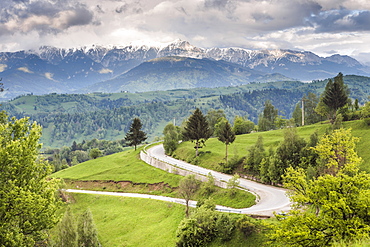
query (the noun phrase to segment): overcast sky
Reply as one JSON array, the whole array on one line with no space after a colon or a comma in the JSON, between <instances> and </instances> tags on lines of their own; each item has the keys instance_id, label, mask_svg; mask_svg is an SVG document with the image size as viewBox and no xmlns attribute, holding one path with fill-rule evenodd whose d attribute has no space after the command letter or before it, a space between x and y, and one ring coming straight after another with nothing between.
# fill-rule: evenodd
<instances>
[{"instance_id":1,"label":"overcast sky","mask_svg":"<svg viewBox=\"0 0 370 247\"><path fill-rule=\"evenodd\" d=\"M273 49L277 48L312 51L321 56L329 56L337 53L351 56L362 62L370 63L370 0L206 0L72 0L0 0L0 51L14 51L24 49L35 49L42 45L50 45L60 47L75 47L95 44L104 45L123 45L142 42L165 43L180 39L189 41L193 45L206 48L213 47L240 47L252 49Z\"/></svg>"}]
</instances>

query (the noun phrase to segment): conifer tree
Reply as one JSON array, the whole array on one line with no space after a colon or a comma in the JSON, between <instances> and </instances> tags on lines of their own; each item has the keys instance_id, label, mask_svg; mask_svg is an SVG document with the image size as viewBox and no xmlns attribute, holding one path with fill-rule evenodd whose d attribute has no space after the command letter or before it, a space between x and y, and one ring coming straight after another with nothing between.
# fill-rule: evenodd
<instances>
[{"instance_id":1,"label":"conifer tree","mask_svg":"<svg viewBox=\"0 0 370 247\"><path fill-rule=\"evenodd\" d=\"M207 139L211 136L211 134L208 123L205 117L199 108L197 108L194 112L189 118L184 129L183 136L185 140L189 140L193 142L195 142L196 156L200 155L199 154L198 149L202 147Z\"/></svg>"},{"instance_id":2,"label":"conifer tree","mask_svg":"<svg viewBox=\"0 0 370 247\"><path fill-rule=\"evenodd\" d=\"M344 83L343 79L343 75L344 74L340 73L335 77L334 78L334 82L330 79L326 86L321 99L324 104L328 107L329 111L329 117L331 121L331 123L334 123L336 116L336 111L340 108L346 105L348 101L348 94L349 94L347 86Z\"/></svg>"},{"instance_id":3,"label":"conifer tree","mask_svg":"<svg viewBox=\"0 0 370 247\"><path fill-rule=\"evenodd\" d=\"M74 216L70 207L68 207L63 217L59 227L58 238L57 247L77 247L77 236L78 236L76 223L74 217Z\"/></svg>"},{"instance_id":4,"label":"conifer tree","mask_svg":"<svg viewBox=\"0 0 370 247\"><path fill-rule=\"evenodd\" d=\"M100 245L98 238L97 230L95 225L94 223L93 216L90 210L91 209L87 209L79 218L77 230L78 234L78 246L83 247L99 247Z\"/></svg>"},{"instance_id":5,"label":"conifer tree","mask_svg":"<svg viewBox=\"0 0 370 247\"><path fill-rule=\"evenodd\" d=\"M142 126L142 124L139 118L134 118L134 119L130 127L130 129L126 134L125 141L129 143L127 144L130 146L134 146L136 151L137 146L147 139L146 133L145 132L141 130Z\"/></svg>"}]
</instances>

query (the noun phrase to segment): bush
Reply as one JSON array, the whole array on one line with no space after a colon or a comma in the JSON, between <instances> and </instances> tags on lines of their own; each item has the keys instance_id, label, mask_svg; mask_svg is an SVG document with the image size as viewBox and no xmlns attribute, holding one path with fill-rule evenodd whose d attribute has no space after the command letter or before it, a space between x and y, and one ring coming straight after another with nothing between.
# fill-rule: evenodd
<instances>
[{"instance_id":1,"label":"bush","mask_svg":"<svg viewBox=\"0 0 370 247\"><path fill-rule=\"evenodd\" d=\"M370 126L370 118L366 118L362 121L364 121L366 125Z\"/></svg>"},{"instance_id":2,"label":"bush","mask_svg":"<svg viewBox=\"0 0 370 247\"><path fill-rule=\"evenodd\" d=\"M257 232L258 227L253 223L251 222L251 218L247 216L245 216L237 220L236 225L239 230L247 237L256 232Z\"/></svg>"}]
</instances>

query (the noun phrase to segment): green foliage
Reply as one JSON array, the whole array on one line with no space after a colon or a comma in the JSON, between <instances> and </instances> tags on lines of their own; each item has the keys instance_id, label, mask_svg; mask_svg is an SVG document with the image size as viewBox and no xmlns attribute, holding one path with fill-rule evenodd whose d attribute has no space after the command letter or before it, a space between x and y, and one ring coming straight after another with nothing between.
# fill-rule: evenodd
<instances>
[{"instance_id":1,"label":"green foliage","mask_svg":"<svg viewBox=\"0 0 370 247\"><path fill-rule=\"evenodd\" d=\"M186 216L189 216L189 202L195 194L199 188L200 187L200 183L197 179L196 181L195 175L188 175L181 179L179 184L178 191L182 198L184 198L186 202Z\"/></svg>"},{"instance_id":2,"label":"green foliage","mask_svg":"<svg viewBox=\"0 0 370 247\"><path fill-rule=\"evenodd\" d=\"M227 189L229 189L229 192L231 196L234 196L236 193L238 185L239 187L240 181L240 176L237 174L236 173L233 177L228 180L227 185Z\"/></svg>"},{"instance_id":3,"label":"green foliage","mask_svg":"<svg viewBox=\"0 0 370 247\"><path fill-rule=\"evenodd\" d=\"M270 100L267 100L265 103L263 112L260 116L258 122L258 130L261 131L265 131L269 130L276 129L275 122L275 121L278 116L278 111L272 104Z\"/></svg>"},{"instance_id":4,"label":"green foliage","mask_svg":"<svg viewBox=\"0 0 370 247\"><path fill-rule=\"evenodd\" d=\"M333 131L333 133L326 135L322 137L317 145L313 148L319 156L319 160L324 168L324 173L335 175L341 170L344 172L350 173L357 172L358 168L362 161L361 157L359 157L355 149L356 143L359 142L359 138L354 137L351 133L351 129L338 129Z\"/></svg>"},{"instance_id":5,"label":"green foliage","mask_svg":"<svg viewBox=\"0 0 370 247\"><path fill-rule=\"evenodd\" d=\"M142 126L142 124L139 118L134 118L134 119L130 127L130 130L126 133L125 140L128 144L130 146L134 146L136 151L137 146L147 139L146 133L145 132L141 130Z\"/></svg>"},{"instance_id":6,"label":"green foliage","mask_svg":"<svg viewBox=\"0 0 370 247\"><path fill-rule=\"evenodd\" d=\"M166 125L163 132L164 136L164 140L163 144L165 151L166 154L168 155L172 155L172 154L176 149L178 146L180 139L180 128L177 126L175 126L171 123L170 123Z\"/></svg>"},{"instance_id":7,"label":"green foliage","mask_svg":"<svg viewBox=\"0 0 370 247\"><path fill-rule=\"evenodd\" d=\"M97 231L93 218L93 216L90 209L87 209L86 211L82 213L78 220L77 230L78 236L78 246L85 247L97 247L101 246L99 242L98 237Z\"/></svg>"},{"instance_id":8,"label":"green foliage","mask_svg":"<svg viewBox=\"0 0 370 247\"><path fill-rule=\"evenodd\" d=\"M248 149L248 155L246 159L245 160L245 164L244 168L249 172L247 173L257 176L261 173L260 172L262 161L266 155L265 150L263 144L263 139L262 135L259 135L256 143Z\"/></svg>"},{"instance_id":9,"label":"green foliage","mask_svg":"<svg viewBox=\"0 0 370 247\"><path fill-rule=\"evenodd\" d=\"M102 154L102 153L99 149L95 148L94 148L90 150L89 155L92 159L95 159L101 156Z\"/></svg>"},{"instance_id":10,"label":"green foliage","mask_svg":"<svg viewBox=\"0 0 370 247\"><path fill-rule=\"evenodd\" d=\"M363 172L359 172L359 165L361 160L357 155L355 151L355 144L357 140L351 135L350 130L339 129L328 135L322 137L318 145L314 148L327 169L327 173L316 178L308 180L306 172L302 168L296 169L289 167L284 178L284 186L289 189L291 199L294 203L295 210L292 210L287 217L278 217L281 223L275 227L275 232L271 235L272 239L285 245L296 246L328 246L334 242L342 240L349 241L369 237L370 227L370 215L368 211L368 198L370 194L370 175Z\"/></svg>"},{"instance_id":11,"label":"green foliage","mask_svg":"<svg viewBox=\"0 0 370 247\"><path fill-rule=\"evenodd\" d=\"M233 130L235 133L237 135L250 133L254 128L254 123L246 118L247 117L238 116L238 115L234 117L234 121Z\"/></svg>"},{"instance_id":12,"label":"green foliage","mask_svg":"<svg viewBox=\"0 0 370 247\"><path fill-rule=\"evenodd\" d=\"M13 118L9 120L5 112L0 112L0 221L0 243L4 246L31 246L40 241L46 239L46 232L57 223L56 211L59 205L59 200L56 196L58 185L58 181L53 179L49 180L47 177L51 171L51 168L47 162L41 161L38 157L41 146L38 142L41 135L41 126L35 123L30 123L28 118L17 119Z\"/></svg>"},{"instance_id":13,"label":"green foliage","mask_svg":"<svg viewBox=\"0 0 370 247\"><path fill-rule=\"evenodd\" d=\"M77 226L75 220L74 215L70 207L69 206L64 214L62 219L59 225L58 232L58 237L56 246L59 247L75 247L79 246L77 241L78 237Z\"/></svg>"},{"instance_id":14,"label":"green foliage","mask_svg":"<svg viewBox=\"0 0 370 247\"><path fill-rule=\"evenodd\" d=\"M294 120L295 126L301 126L302 124L302 111L300 103L297 103L292 114L292 116Z\"/></svg>"},{"instance_id":15,"label":"green foliage","mask_svg":"<svg viewBox=\"0 0 370 247\"><path fill-rule=\"evenodd\" d=\"M177 231L177 235L178 239L177 246L204 246L213 240L218 237L225 241L229 241L234 231L234 221L229 215L220 213L216 211L206 208L208 207L200 206L189 218L185 218L179 225Z\"/></svg>"},{"instance_id":16,"label":"green foliage","mask_svg":"<svg viewBox=\"0 0 370 247\"><path fill-rule=\"evenodd\" d=\"M244 215L243 217L239 218L236 222L236 226L244 235L244 236L248 237L259 230L257 229L259 228L255 222L252 222L252 219L249 217Z\"/></svg>"},{"instance_id":17,"label":"green foliage","mask_svg":"<svg viewBox=\"0 0 370 247\"><path fill-rule=\"evenodd\" d=\"M185 140L189 140L193 142L195 142L196 156L200 155L199 154L198 149L202 147L205 143L207 139L211 136L212 132L211 134L208 123L206 119L203 114L199 108L197 108L194 112L189 118L186 123L186 125L184 128L183 136Z\"/></svg>"},{"instance_id":18,"label":"green foliage","mask_svg":"<svg viewBox=\"0 0 370 247\"><path fill-rule=\"evenodd\" d=\"M226 151L225 149L225 154L226 166L228 163L228 145L229 145L235 141L235 134L231 127L231 126L227 120L225 119L226 120L221 120L217 125L216 130L217 128L216 134L218 138L218 140L224 143L225 145Z\"/></svg>"},{"instance_id":19,"label":"green foliage","mask_svg":"<svg viewBox=\"0 0 370 247\"><path fill-rule=\"evenodd\" d=\"M219 109L218 110L212 109L210 109L205 116L209 125L210 132L211 132L213 136L215 133L215 129L216 125L221 119L226 118L226 116L223 110Z\"/></svg>"},{"instance_id":20,"label":"green foliage","mask_svg":"<svg viewBox=\"0 0 370 247\"><path fill-rule=\"evenodd\" d=\"M340 73L335 77L334 78L334 82L331 80L329 80L326 86L321 99L324 104L329 108L330 119L332 123L333 123L336 117L336 111L340 108L344 106L348 103L348 96L349 94L347 86L344 83L343 79L343 75L344 74Z\"/></svg>"},{"instance_id":21,"label":"green foliage","mask_svg":"<svg viewBox=\"0 0 370 247\"><path fill-rule=\"evenodd\" d=\"M205 197L207 197L209 196L216 191L215 180L215 179L210 172L207 176L208 180L207 181L202 183L200 189L200 194Z\"/></svg>"}]
</instances>

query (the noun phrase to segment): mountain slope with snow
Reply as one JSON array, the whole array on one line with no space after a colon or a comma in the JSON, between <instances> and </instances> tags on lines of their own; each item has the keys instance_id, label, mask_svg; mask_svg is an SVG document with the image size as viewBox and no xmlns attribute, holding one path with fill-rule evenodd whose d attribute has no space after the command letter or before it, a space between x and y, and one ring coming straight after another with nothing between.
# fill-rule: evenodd
<instances>
[{"instance_id":1,"label":"mountain slope with snow","mask_svg":"<svg viewBox=\"0 0 370 247\"><path fill-rule=\"evenodd\" d=\"M0 95L0 99L9 99L21 94L42 94L55 92L60 93L80 92L81 88L87 88L97 83L103 85L105 81L117 80L130 77L126 73L143 63L156 58L177 56L182 57L201 59L232 63L255 71L255 73L272 74L279 74L286 77L307 81L322 79L335 76L340 72L344 74L352 74L370 76L370 69L349 56L334 55L330 57L324 58L308 51L274 50L252 50L240 48L213 48L207 49L194 46L185 41L181 40L159 46L141 45L117 46L96 46L65 49L43 46L36 51L0 52L0 75L5 86L8 90ZM167 76L172 73L166 70ZM130 82L131 86L135 87L134 83ZM189 81L193 80L189 74ZM250 81L248 77L245 81ZM192 82L195 86L197 83Z\"/></svg>"}]
</instances>

